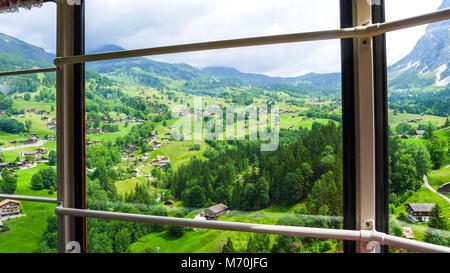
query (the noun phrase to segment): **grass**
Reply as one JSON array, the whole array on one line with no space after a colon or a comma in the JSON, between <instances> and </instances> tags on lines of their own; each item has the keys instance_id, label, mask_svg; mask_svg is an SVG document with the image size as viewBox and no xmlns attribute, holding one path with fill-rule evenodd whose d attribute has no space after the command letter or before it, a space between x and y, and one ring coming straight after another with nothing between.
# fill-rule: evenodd
<instances>
[{"instance_id":1,"label":"grass","mask_svg":"<svg viewBox=\"0 0 450 273\"><path fill-rule=\"evenodd\" d=\"M30 253L37 250L41 241L42 241L43 234L47 226L47 218L52 215L56 207L56 204L49 204L23 201L25 202L21 202L21 212L27 216L4 222L11 229L8 232L0 233L0 253ZM19 170L15 172L18 174L17 186L15 194L19 195L36 196L56 198L56 193L49 195L47 190L37 191L32 190L30 182L32 175L40 170L50 167L45 164L40 163L34 168L23 170Z\"/></svg>"},{"instance_id":2,"label":"grass","mask_svg":"<svg viewBox=\"0 0 450 273\"><path fill-rule=\"evenodd\" d=\"M418 118L422 118L422 121L421 121L417 123L409 123L410 124L415 127L416 127L420 124L427 125L430 121L433 125L437 126L441 126L446 123L445 122L446 118L444 117L435 116L431 115L427 115L421 116L417 114L401 114L393 115L392 111L389 111L388 120L389 120L389 124L393 130L398 124L403 123L408 123L408 121L414 119Z\"/></svg>"},{"instance_id":3,"label":"grass","mask_svg":"<svg viewBox=\"0 0 450 273\"><path fill-rule=\"evenodd\" d=\"M117 190L117 193L121 195L125 195L125 193L130 193L134 191L136 187L137 184L142 185L142 184L146 184L147 182L137 178L130 178L132 179L128 179L121 181L114 182Z\"/></svg>"},{"instance_id":4,"label":"grass","mask_svg":"<svg viewBox=\"0 0 450 273\"><path fill-rule=\"evenodd\" d=\"M428 178L430 184L433 188L437 190L440 186L446 183L450 182L450 167L448 168L445 167L438 170L434 170L429 173Z\"/></svg>"},{"instance_id":5,"label":"grass","mask_svg":"<svg viewBox=\"0 0 450 273\"><path fill-rule=\"evenodd\" d=\"M229 236L232 240L235 250L245 252L250 233L216 230L195 229L187 230L181 238L175 238L165 231L163 232L149 234L142 237L136 242L131 245L130 252L137 253L142 253L147 251L165 253L212 253L219 252ZM293 206L275 205L257 212L245 212L235 211L224 215L219 218L220 221L242 222L253 223L276 224L279 219L286 215L295 213L295 210L306 205L302 203ZM270 247L274 244L276 236L270 235L271 242ZM255 218L256 213L263 213L265 215ZM158 246L160 251L155 251Z\"/></svg>"},{"instance_id":6,"label":"grass","mask_svg":"<svg viewBox=\"0 0 450 273\"><path fill-rule=\"evenodd\" d=\"M394 214L394 215L398 217L401 212L406 213L406 204L411 203L435 203L440 206L443 212L443 216L449 218L450 218L450 204L444 199L442 197L431 191L427 188L423 186L416 192L410 197L401 205L395 209Z\"/></svg>"},{"instance_id":7,"label":"grass","mask_svg":"<svg viewBox=\"0 0 450 273\"><path fill-rule=\"evenodd\" d=\"M280 128L287 129L291 126L293 126L293 129L298 129L300 126L309 129L311 129L314 122L317 122L325 125L326 124L331 120L327 119L322 119L316 118L318 119L314 120L311 118L304 117L295 115L294 119L293 117L292 119L292 114L282 114L279 116L280 120Z\"/></svg>"}]
</instances>

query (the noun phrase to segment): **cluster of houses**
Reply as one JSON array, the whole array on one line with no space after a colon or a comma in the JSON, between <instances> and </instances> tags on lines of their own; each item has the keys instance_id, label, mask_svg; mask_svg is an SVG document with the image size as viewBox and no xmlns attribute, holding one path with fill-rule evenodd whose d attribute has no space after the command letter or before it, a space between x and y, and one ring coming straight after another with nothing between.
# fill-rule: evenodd
<instances>
[{"instance_id":1,"label":"cluster of houses","mask_svg":"<svg viewBox=\"0 0 450 273\"><path fill-rule=\"evenodd\" d=\"M169 157L165 156L157 155L157 158L152 160L151 163L152 166L158 166L162 168L164 168L168 165L167 164L171 163L171 161Z\"/></svg>"},{"instance_id":2,"label":"cluster of houses","mask_svg":"<svg viewBox=\"0 0 450 273\"><path fill-rule=\"evenodd\" d=\"M23 144L34 144L38 142L39 140L39 136L37 134L33 133L31 133L30 136L30 138L19 141ZM10 140L9 143L12 144L16 144L19 142L16 140Z\"/></svg>"},{"instance_id":3,"label":"cluster of houses","mask_svg":"<svg viewBox=\"0 0 450 273\"><path fill-rule=\"evenodd\" d=\"M424 134L425 132L425 130L416 130L415 133L416 136L419 136ZM399 138L404 139L408 139L412 136L404 134L399 136L401 137Z\"/></svg>"},{"instance_id":4,"label":"cluster of houses","mask_svg":"<svg viewBox=\"0 0 450 273\"><path fill-rule=\"evenodd\" d=\"M10 172L12 174L16 171L13 169L17 167L23 169L32 167L31 162L26 158L32 157L33 161L38 162L44 162L42 163L48 162L48 157L47 159L48 151L46 148L40 147L35 150L31 151L20 152L19 154L21 157L25 157L25 159L20 160L16 162L9 162L1 163L0 166L0 170L7 168Z\"/></svg>"},{"instance_id":5,"label":"cluster of houses","mask_svg":"<svg viewBox=\"0 0 450 273\"><path fill-rule=\"evenodd\" d=\"M93 146L93 145L101 143L101 140L91 140L93 141L88 141L86 142L86 146Z\"/></svg>"}]
</instances>

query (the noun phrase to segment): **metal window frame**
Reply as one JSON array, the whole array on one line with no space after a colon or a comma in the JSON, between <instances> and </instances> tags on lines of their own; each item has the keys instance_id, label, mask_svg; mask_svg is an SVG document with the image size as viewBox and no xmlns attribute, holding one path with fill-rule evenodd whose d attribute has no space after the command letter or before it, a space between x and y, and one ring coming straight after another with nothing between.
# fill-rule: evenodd
<instances>
[{"instance_id":1,"label":"metal window frame","mask_svg":"<svg viewBox=\"0 0 450 273\"><path fill-rule=\"evenodd\" d=\"M57 2L57 56L54 61L57 74L58 152L58 206L55 211L58 217L58 252L66 252L66 244L71 241L77 241L82 244L82 250L86 253L86 217L103 219L198 227L217 229L311 237L340 239L346 241L344 247L346 252L366 252L371 242L426 252L450 252L450 248L400 238L376 231L376 227L387 228L386 217L386 176L375 176L375 170L385 169L386 159L386 109L385 41L376 37L387 32L442 20L450 19L450 9L443 10L389 23L381 23L383 19L384 0L380 10L368 6L366 0L341 1L341 29L324 31L249 38L105 53L84 55L84 5L77 7L71 7L63 3ZM321 40L341 38L343 99L343 112L344 142L346 152L344 156L344 198L344 230L325 229L225 222L212 222L187 219L86 210L84 151L84 63L93 61L230 48ZM55 203L54 199L45 200L32 197L23 197L0 195L0 198L9 197L30 201ZM357 142L368 128L370 142ZM361 198L363 194L370 200L365 204ZM368 151L371 155L366 158L360 155ZM19 74L34 73L32 71L13 72ZM375 153L376 144L383 144ZM361 243L350 245L349 240ZM376 56L378 61L373 60L372 53ZM379 207L375 199L381 200ZM372 20L380 23L372 24ZM383 217L378 219L375 214ZM368 95L369 99L363 97Z\"/></svg>"}]
</instances>

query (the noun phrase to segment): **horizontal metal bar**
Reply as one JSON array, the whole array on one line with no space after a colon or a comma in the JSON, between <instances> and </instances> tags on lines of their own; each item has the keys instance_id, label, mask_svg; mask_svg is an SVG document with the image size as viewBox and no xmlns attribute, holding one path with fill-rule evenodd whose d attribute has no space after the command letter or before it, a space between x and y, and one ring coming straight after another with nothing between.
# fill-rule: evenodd
<instances>
[{"instance_id":1,"label":"horizontal metal bar","mask_svg":"<svg viewBox=\"0 0 450 273\"><path fill-rule=\"evenodd\" d=\"M4 72L0 72L0 77L5 76L20 75L29 74L33 74L49 72L54 72L56 71L56 67L52 67L50 68L33 69L25 70L10 71Z\"/></svg>"},{"instance_id":2,"label":"horizontal metal bar","mask_svg":"<svg viewBox=\"0 0 450 273\"><path fill-rule=\"evenodd\" d=\"M450 19L450 8L414 17L386 23L368 25L368 26L331 30L301 33L248 38L227 40L197 43L158 47L142 49L121 51L65 57L58 57L54 59L54 64L58 66L66 64L70 64L90 62L107 60L159 55L179 53L243 47L277 44L300 42L323 40L352 38L369 37L392 31L417 26L443 20Z\"/></svg>"},{"instance_id":3,"label":"horizontal metal bar","mask_svg":"<svg viewBox=\"0 0 450 273\"><path fill-rule=\"evenodd\" d=\"M10 195L0 194L0 199L10 199L24 201L28 201L46 203L53 203L58 204L58 203L57 199L40 197L26 196L14 195Z\"/></svg>"},{"instance_id":4,"label":"horizontal metal bar","mask_svg":"<svg viewBox=\"0 0 450 273\"><path fill-rule=\"evenodd\" d=\"M374 241L383 244L412 250L420 252L443 253L450 253L450 248L440 246L422 242L410 240L389 235L375 231L366 231L330 229L305 227L259 224L201 220L147 215L112 212L66 208L59 206L55 210L55 215L62 215L78 217L83 217L112 220L138 222L152 224L181 226L210 229L225 230L244 232L271 234L317 238L344 240L363 241L367 242Z\"/></svg>"}]
</instances>

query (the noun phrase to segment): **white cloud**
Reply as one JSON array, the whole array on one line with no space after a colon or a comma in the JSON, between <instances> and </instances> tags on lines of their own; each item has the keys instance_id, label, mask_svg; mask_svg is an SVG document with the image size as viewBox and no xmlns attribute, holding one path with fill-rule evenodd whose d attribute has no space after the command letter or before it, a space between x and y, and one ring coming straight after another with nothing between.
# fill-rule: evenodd
<instances>
[{"instance_id":1,"label":"white cloud","mask_svg":"<svg viewBox=\"0 0 450 273\"><path fill-rule=\"evenodd\" d=\"M107 44L116 44L128 49L254 36L290 33L339 28L339 1L335 0L163 0L157 0L86 0L86 22L87 48L91 49ZM339 41L322 41L317 42L280 45L179 54L154 57L153 59L171 62L183 62L199 67L214 65L232 66L246 72L263 73L276 76L292 76L312 72L335 72L340 70L340 56ZM50 52L55 52L55 37L56 27L55 4L47 3L42 9L22 10L17 14L0 14L0 31L41 47ZM408 30L398 31L387 35L388 47L388 63L391 64L410 52L425 30L425 26ZM387 20L394 20L435 10L440 4L442 0L386 0L387 10Z\"/></svg>"}]
</instances>

